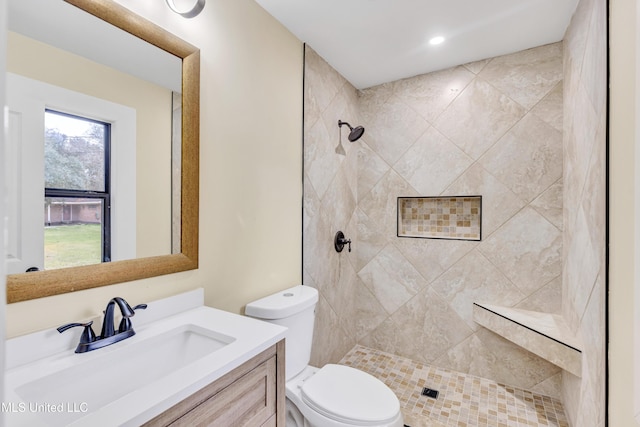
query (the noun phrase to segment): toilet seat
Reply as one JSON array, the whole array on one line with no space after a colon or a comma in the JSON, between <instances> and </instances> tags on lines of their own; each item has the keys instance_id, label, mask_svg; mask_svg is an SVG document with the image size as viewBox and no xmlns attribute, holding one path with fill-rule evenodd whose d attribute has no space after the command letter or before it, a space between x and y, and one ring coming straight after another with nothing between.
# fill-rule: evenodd
<instances>
[{"instance_id":1,"label":"toilet seat","mask_svg":"<svg viewBox=\"0 0 640 427\"><path fill-rule=\"evenodd\" d=\"M371 375L348 366L329 364L326 365L305 381L300 390L303 402L315 411L330 419L347 424L357 426L371 426L389 423L397 418L400 410L399 401L393 392L382 382Z\"/></svg>"}]
</instances>

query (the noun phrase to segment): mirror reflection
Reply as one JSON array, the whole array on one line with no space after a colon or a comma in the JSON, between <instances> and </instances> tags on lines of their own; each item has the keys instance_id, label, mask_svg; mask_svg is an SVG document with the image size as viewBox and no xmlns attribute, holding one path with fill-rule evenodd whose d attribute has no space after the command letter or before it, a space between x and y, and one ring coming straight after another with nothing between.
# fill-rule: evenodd
<instances>
[{"instance_id":1,"label":"mirror reflection","mask_svg":"<svg viewBox=\"0 0 640 427\"><path fill-rule=\"evenodd\" d=\"M10 162L16 164L11 178L10 209L12 226L9 231L8 271L12 274L33 270L70 267L95 263L148 257L180 252L179 214L180 162L180 99L182 64L181 59L116 28L65 2L36 0L13 0L9 2L8 85ZM96 137L101 131L109 141ZM101 145L101 153L93 151Z\"/></svg>"},{"instance_id":2,"label":"mirror reflection","mask_svg":"<svg viewBox=\"0 0 640 427\"><path fill-rule=\"evenodd\" d=\"M15 264L17 273L7 275L7 302L12 303L195 269L198 265L199 179L199 106L200 54L199 49L111 0L9 0L9 23L7 62L8 143L5 151L9 160L5 166L8 191L9 264ZM109 137L105 166L111 172L104 185L109 188L109 200L99 207L77 199L102 224L107 223L106 210L110 210L110 257L100 243L100 256L112 262L42 270L20 258L29 252L22 249L36 243L42 249L33 252L44 253L44 228L48 212L62 214L58 222L65 222L74 215L67 194L53 194L74 189L49 187L45 198L45 111L102 124ZM98 145L94 130L78 133L60 129L50 132L59 146L55 154L60 162L72 163L62 152L78 150ZM61 25L55 35L37 36L55 22ZM96 34L89 45L77 42ZM103 61L102 56L120 59L115 62ZM65 39L65 46L52 42L58 38ZM154 71L151 76L143 73L145 69ZM32 27L33 34L20 28ZM23 224L37 224L31 229Z\"/></svg>"}]
</instances>

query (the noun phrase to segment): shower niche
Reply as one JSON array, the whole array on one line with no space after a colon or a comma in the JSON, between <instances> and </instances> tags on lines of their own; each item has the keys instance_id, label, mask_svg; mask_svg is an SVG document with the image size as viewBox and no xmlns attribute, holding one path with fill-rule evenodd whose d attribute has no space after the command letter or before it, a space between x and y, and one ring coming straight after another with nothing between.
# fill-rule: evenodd
<instances>
[{"instance_id":1,"label":"shower niche","mask_svg":"<svg viewBox=\"0 0 640 427\"><path fill-rule=\"evenodd\" d=\"M401 237L481 241L481 232L482 196L478 195L471 196L448 196L426 197L397 197L397 236Z\"/></svg>"}]
</instances>

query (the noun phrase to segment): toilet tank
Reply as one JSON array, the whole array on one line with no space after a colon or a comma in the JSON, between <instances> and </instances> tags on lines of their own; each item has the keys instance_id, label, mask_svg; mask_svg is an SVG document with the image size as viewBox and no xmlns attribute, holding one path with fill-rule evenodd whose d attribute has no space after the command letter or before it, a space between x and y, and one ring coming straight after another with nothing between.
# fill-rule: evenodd
<instances>
[{"instance_id":1,"label":"toilet tank","mask_svg":"<svg viewBox=\"0 0 640 427\"><path fill-rule=\"evenodd\" d=\"M309 364L312 342L315 314L315 309L318 299L318 293L315 288L299 285L247 304L245 311L246 315L287 327L288 329L285 335L286 379L289 380L299 373Z\"/></svg>"}]
</instances>

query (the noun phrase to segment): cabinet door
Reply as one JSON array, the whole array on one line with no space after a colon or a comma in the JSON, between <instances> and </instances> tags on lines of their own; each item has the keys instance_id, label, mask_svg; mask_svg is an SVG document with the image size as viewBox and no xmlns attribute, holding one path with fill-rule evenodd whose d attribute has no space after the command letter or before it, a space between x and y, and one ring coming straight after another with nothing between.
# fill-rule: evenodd
<instances>
[{"instance_id":1,"label":"cabinet door","mask_svg":"<svg viewBox=\"0 0 640 427\"><path fill-rule=\"evenodd\" d=\"M184 415L170 425L174 426L256 426L269 425L269 421L276 412L276 357L272 357L264 362Z\"/></svg>"}]
</instances>

